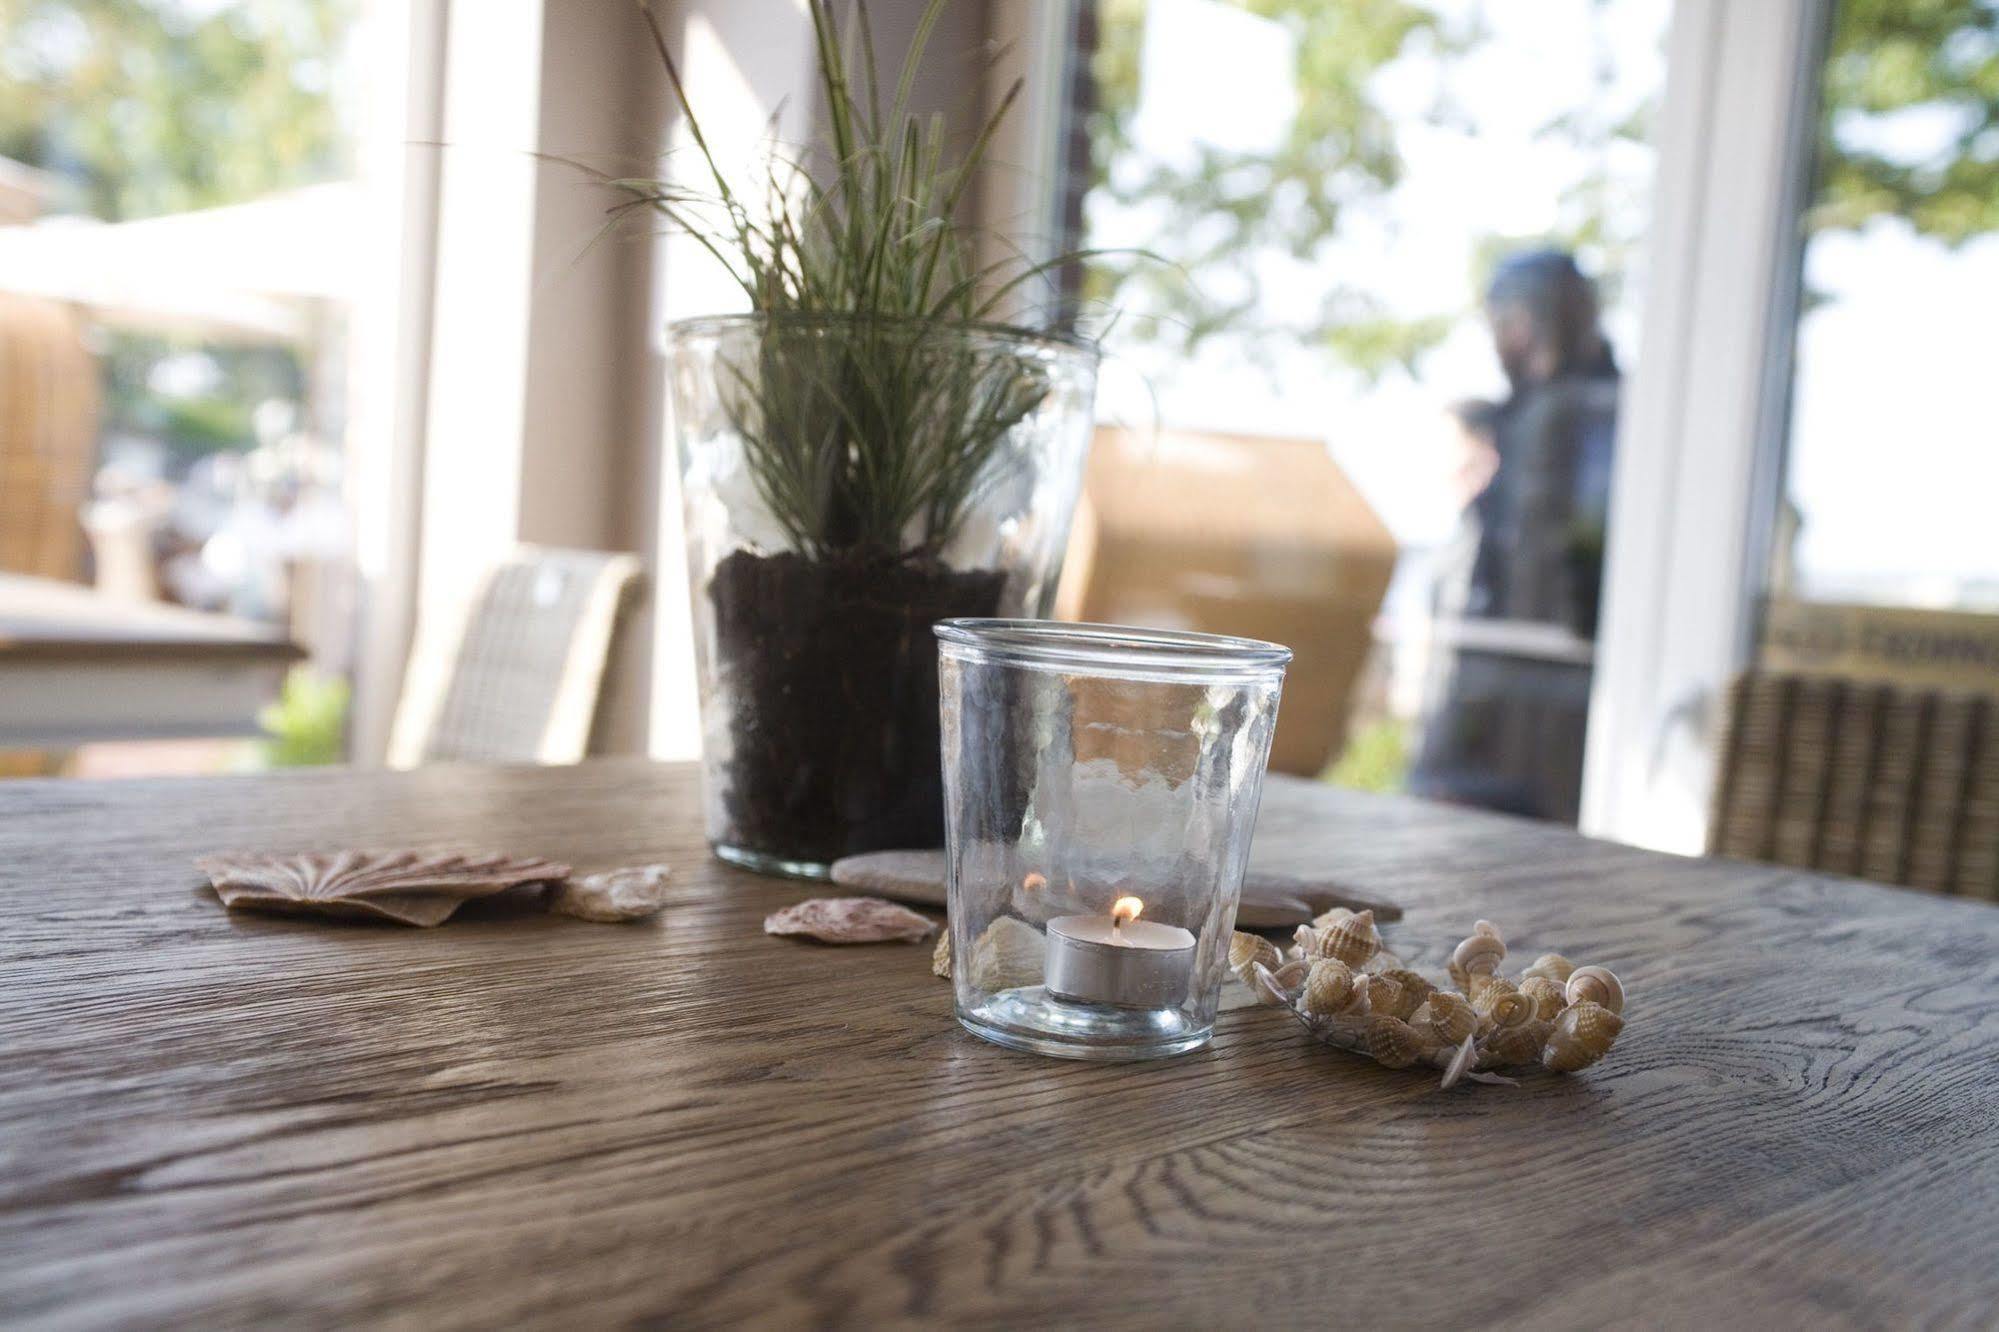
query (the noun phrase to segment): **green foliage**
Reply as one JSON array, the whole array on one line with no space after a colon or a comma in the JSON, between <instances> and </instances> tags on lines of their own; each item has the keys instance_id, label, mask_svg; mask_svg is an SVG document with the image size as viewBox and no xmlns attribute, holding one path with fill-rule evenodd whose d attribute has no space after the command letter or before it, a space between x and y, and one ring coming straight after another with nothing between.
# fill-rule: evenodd
<instances>
[{"instance_id":1,"label":"green foliage","mask_svg":"<svg viewBox=\"0 0 1999 1332\"><path fill-rule=\"evenodd\" d=\"M909 106L916 70L946 0L930 0L886 106L865 3L856 5L852 31L842 32L828 0L811 0L821 93L828 112L820 148L828 167L818 174L772 152L753 195L738 191L714 156L646 0L639 0L709 181L699 190L660 180L611 180L630 197L624 208L648 209L693 237L738 283L764 324L755 359L728 366L736 426L743 434L759 495L799 549L816 556L855 548L919 558L949 540L1007 432L1046 396L1045 370L997 338L966 335L965 326L990 318L1012 294L1053 267L1011 259L979 265L973 231L957 219L997 127L1021 91L1017 82L963 152L953 151L942 115L918 116Z\"/></svg>"},{"instance_id":2,"label":"green foliage","mask_svg":"<svg viewBox=\"0 0 1999 1332\"><path fill-rule=\"evenodd\" d=\"M1323 780L1338 786L1368 791L1389 793L1403 791L1411 762L1408 723L1392 717L1383 717L1354 729L1339 757L1323 776Z\"/></svg>"},{"instance_id":3,"label":"green foliage","mask_svg":"<svg viewBox=\"0 0 1999 1332\"><path fill-rule=\"evenodd\" d=\"M1854 229L1881 215L1904 218L1919 232L1953 245L1999 229L1999 6L1988 0L1840 0L1835 10L1823 82L1818 195L1808 220L1814 229ZM1949 128L1937 153L1916 161L1873 140L1866 124L1915 110L1943 118Z\"/></svg>"},{"instance_id":4,"label":"green foliage","mask_svg":"<svg viewBox=\"0 0 1999 1332\"><path fill-rule=\"evenodd\" d=\"M1371 377L1395 365L1408 366L1449 333L1451 318L1399 319L1364 284L1340 282L1326 294L1318 317L1305 327L1251 326L1257 304L1254 293L1258 255L1278 252L1309 262L1333 241L1350 212L1384 198L1400 181L1403 169L1394 120L1376 104L1369 85L1383 65L1419 47L1453 51L1461 42L1426 4L1400 0L1335 3L1324 0L1242 0L1243 9L1284 22L1296 38L1298 111L1281 144L1267 153L1225 152L1202 146L1190 170L1152 162L1128 172L1111 164L1136 162L1131 125L1138 108L1146 0L1105 0L1100 9L1100 40L1093 67L1100 97L1090 127L1098 189L1120 205L1161 208L1161 220L1145 247L1168 262L1143 264L1115 256L1094 259L1085 277L1085 299L1121 305L1134 335L1169 343L1189 354L1217 333L1321 345L1340 361Z\"/></svg>"},{"instance_id":5,"label":"green foliage","mask_svg":"<svg viewBox=\"0 0 1999 1332\"><path fill-rule=\"evenodd\" d=\"M326 766L344 761L346 724L352 689L344 679L323 677L305 667L296 667L289 673L278 701L261 709L257 722L268 738L261 743L264 761L270 767Z\"/></svg>"},{"instance_id":6,"label":"green foliage","mask_svg":"<svg viewBox=\"0 0 1999 1332\"><path fill-rule=\"evenodd\" d=\"M57 174L72 192L57 204L111 220L168 213L238 201L345 175L344 141L330 84L340 45L352 25L357 0L224 0L196 5L168 0L0 0L0 153Z\"/></svg>"}]
</instances>

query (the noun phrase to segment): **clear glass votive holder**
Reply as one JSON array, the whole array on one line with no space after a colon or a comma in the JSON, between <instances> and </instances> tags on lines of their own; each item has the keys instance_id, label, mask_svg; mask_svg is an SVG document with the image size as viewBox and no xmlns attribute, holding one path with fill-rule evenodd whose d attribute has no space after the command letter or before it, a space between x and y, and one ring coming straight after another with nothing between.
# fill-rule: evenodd
<instances>
[{"instance_id":1,"label":"clear glass votive holder","mask_svg":"<svg viewBox=\"0 0 1999 1332\"><path fill-rule=\"evenodd\" d=\"M937 624L952 970L958 1019L972 1033L1007 1047L1076 1059L1129 1060L1168 1056L1198 1048L1210 1039L1290 649L1275 644L1206 634L1025 620L953 619Z\"/></svg>"}]
</instances>

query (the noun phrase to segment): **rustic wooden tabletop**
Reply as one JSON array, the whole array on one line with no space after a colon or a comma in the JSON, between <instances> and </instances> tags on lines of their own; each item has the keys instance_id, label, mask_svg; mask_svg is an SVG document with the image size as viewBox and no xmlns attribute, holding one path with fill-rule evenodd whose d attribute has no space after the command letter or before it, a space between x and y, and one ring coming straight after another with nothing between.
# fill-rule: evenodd
<instances>
[{"instance_id":1,"label":"rustic wooden tabletop","mask_svg":"<svg viewBox=\"0 0 1999 1332\"><path fill-rule=\"evenodd\" d=\"M1325 871L1410 908L1389 942L1430 967L1476 916L1500 921L1519 955L1551 949L1616 968L1631 991L1626 1032L1612 1059L1580 1076L1451 1089L1309 1043L1284 1014L1236 1003L1209 1050L1153 1065L1093 1066L1008 1053L962 1034L921 945L838 950L763 936L761 917L807 890L725 869L704 854L691 768L608 761L570 769L463 769L111 784L0 785L0 1321L46 1323L591 1324L648 1317L704 1324L936 1322L1261 1327L1346 1324L1991 1325L1999 1299L1999 909L1775 869L1650 855L1528 823L1278 781L1267 794L1257 859L1274 870ZM489 902L430 932L224 914L189 864L203 850L343 846L487 847L543 854L589 868L663 858L677 866L675 899L658 925L603 927Z\"/></svg>"}]
</instances>

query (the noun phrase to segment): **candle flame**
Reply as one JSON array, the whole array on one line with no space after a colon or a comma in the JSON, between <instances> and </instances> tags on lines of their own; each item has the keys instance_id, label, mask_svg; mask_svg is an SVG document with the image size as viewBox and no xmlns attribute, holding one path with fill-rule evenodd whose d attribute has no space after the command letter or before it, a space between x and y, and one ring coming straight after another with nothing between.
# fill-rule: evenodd
<instances>
[{"instance_id":1,"label":"candle flame","mask_svg":"<svg viewBox=\"0 0 1999 1332\"><path fill-rule=\"evenodd\" d=\"M1119 925L1137 920L1143 912L1144 904L1142 900L1134 896L1124 896L1116 900L1111 909L1111 914L1115 923Z\"/></svg>"},{"instance_id":2,"label":"candle flame","mask_svg":"<svg viewBox=\"0 0 1999 1332\"><path fill-rule=\"evenodd\" d=\"M1022 885L1023 889L1030 892L1037 891L1045 887L1047 883L1046 877L1038 872L1031 871L1024 877Z\"/></svg>"}]
</instances>

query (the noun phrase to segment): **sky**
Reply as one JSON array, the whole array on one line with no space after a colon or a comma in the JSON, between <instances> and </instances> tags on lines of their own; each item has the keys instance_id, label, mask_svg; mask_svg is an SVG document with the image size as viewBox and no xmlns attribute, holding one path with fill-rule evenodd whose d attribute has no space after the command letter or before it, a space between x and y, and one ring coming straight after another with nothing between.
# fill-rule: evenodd
<instances>
[{"instance_id":1,"label":"sky","mask_svg":"<svg viewBox=\"0 0 1999 1332\"><path fill-rule=\"evenodd\" d=\"M1472 291L1472 248L1482 234L1535 235L1555 226L1564 189L1588 167L1570 143L1538 131L1555 117L1580 110L1607 116L1660 94L1667 0L1552 0L1479 6L1475 0L1442 0L1452 18L1482 13L1490 38L1447 67L1425 52L1381 73L1374 93L1405 120L1400 142L1408 173L1379 217L1358 216L1315 266L1275 256L1260 264L1259 314L1280 321L1312 305L1333 276L1360 274L1397 314L1463 313L1451 336L1413 378L1396 372L1374 387L1355 382L1315 352L1284 355L1273 374L1212 343L1192 361L1113 335L1101 393L1104 415L1120 422L1322 437L1407 547L1428 546L1446 537L1457 518L1447 479L1453 458L1442 408L1459 398L1497 395L1504 389ZM1969 292L1999 292L1999 237L1952 252L1893 221L1815 240L1805 255L1807 284L1826 298L1800 322L1789 482L1804 519L1796 551L1801 593L1824 597L1872 595L1917 604L1999 604L1999 540L1991 514L1999 483L1993 419L1976 398L1998 340ZM1214 0L1152 0L1136 140L1160 156L1193 135L1234 148L1267 143L1290 114L1291 48L1280 28ZM1606 307L1606 327L1623 365L1635 365L1645 278L1642 246L1632 275ZM1642 237L1654 159L1647 147L1622 144L1608 166L1630 204L1622 228ZM1093 199L1090 244L1127 244L1146 224ZM1422 113L1443 79L1468 116L1470 130L1424 123ZM1876 132L1918 140L1937 128L1912 115ZM1184 88L1211 85L1219 70L1229 83L1218 95L1187 99Z\"/></svg>"}]
</instances>

